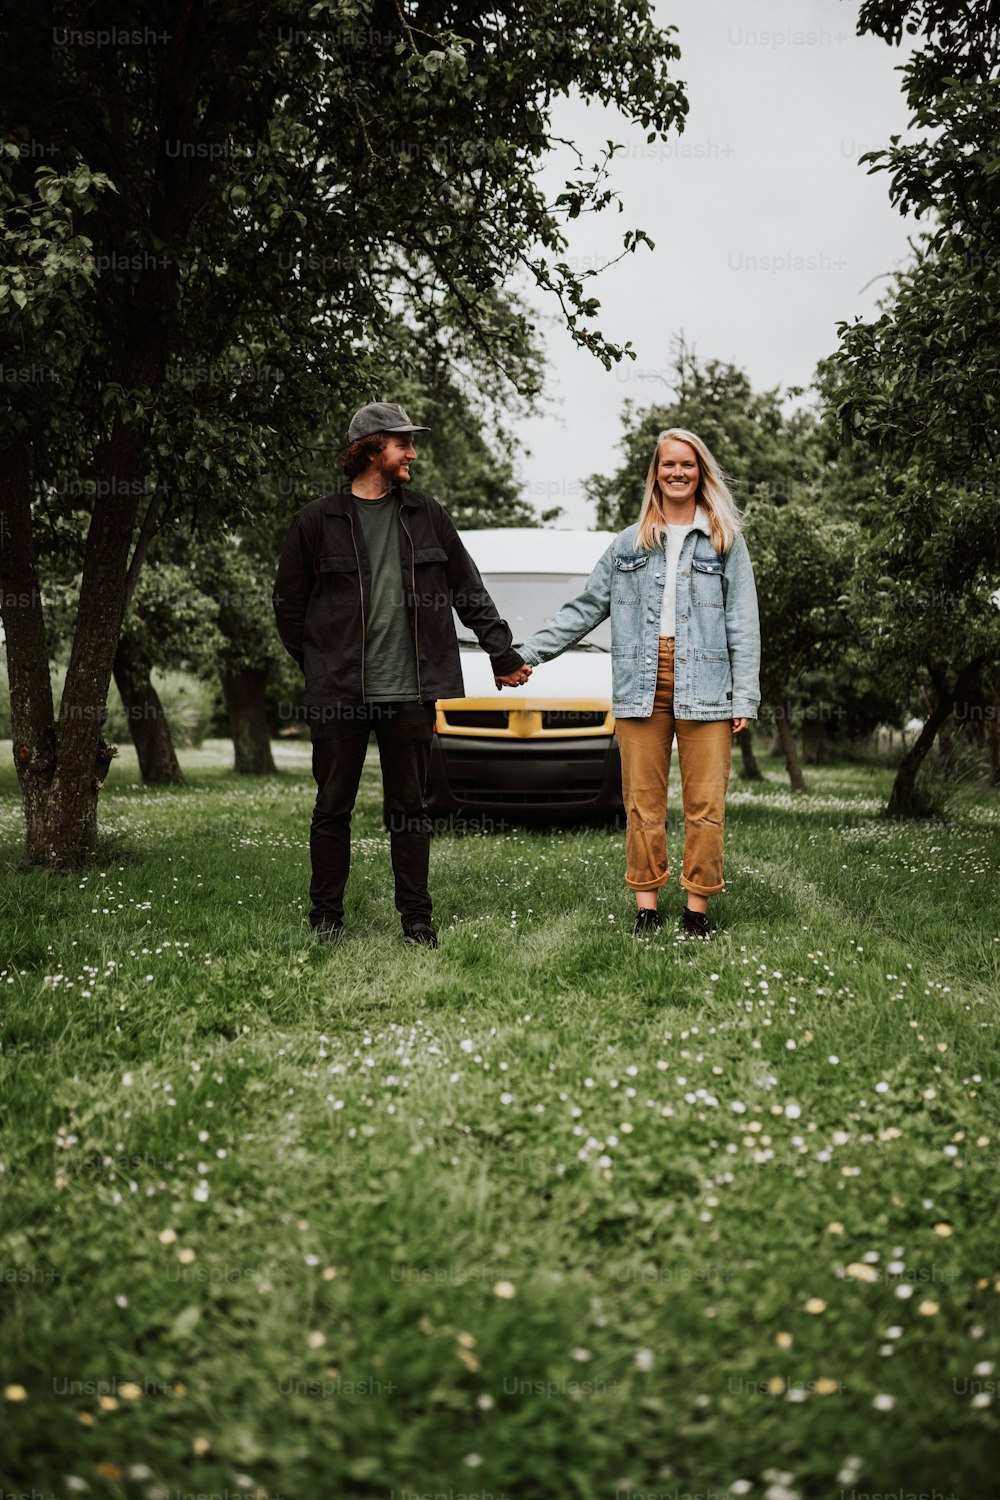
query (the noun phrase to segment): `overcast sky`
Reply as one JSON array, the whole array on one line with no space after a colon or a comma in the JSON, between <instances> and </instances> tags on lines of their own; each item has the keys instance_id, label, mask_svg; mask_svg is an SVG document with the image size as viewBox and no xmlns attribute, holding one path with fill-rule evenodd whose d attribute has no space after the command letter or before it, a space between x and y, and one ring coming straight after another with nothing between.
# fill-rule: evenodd
<instances>
[{"instance_id":1,"label":"overcast sky","mask_svg":"<svg viewBox=\"0 0 1000 1500\"><path fill-rule=\"evenodd\" d=\"M655 242L655 251L644 246L588 285L602 303L598 324L609 341L633 344L638 358L607 371L554 323L549 305L541 322L549 362L547 398L520 431L532 456L517 461L525 497L538 507L564 506L558 526L594 526L593 509L581 492L584 477L617 466L624 398L646 405L668 399L672 341L681 332L700 357L726 360L746 370L756 388L809 384L818 360L835 349L837 321L872 314L890 271L908 259L907 236L919 227L889 206L887 174L869 175L856 159L906 129L908 114L897 69L905 54L874 37L856 37L857 0L657 0L657 19L677 27L682 56L673 73L686 84L690 110L683 134L647 146L644 130L628 127L617 113L575 100L556 104L553 133L576 140L590 165L608 138L625 144L614 160L611 181L623 197L624 213L609 210L569 225L569 263L585 268L614 258L627 228L642 227ZM566 157L552 159L543 178L553 198L566 177Z\"/></svg>"}]
</instances>

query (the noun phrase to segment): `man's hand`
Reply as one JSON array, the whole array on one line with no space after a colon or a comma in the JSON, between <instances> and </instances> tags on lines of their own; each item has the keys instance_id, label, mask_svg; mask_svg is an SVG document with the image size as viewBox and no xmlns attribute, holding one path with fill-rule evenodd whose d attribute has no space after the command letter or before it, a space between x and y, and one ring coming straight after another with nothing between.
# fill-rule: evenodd
<instances>
[{"instance_id":1,"label":"man's hand","mask_svg":"<svg viewBox=\"0 0 1000 1500\"><path fill-rule=\"evenodd\" d=\"M495 675L495 680L498 690L502 690L503 686L516 687L525 683L532 674L532 668L526 663L513 672L502 676Z\"/></svg>"},{"instance_id":2,"label":"man's hand","mask_svg":"<svg viewBox=\"0 0 1000 1500\"><path fill-rule=\"evenodd\" d=\"M750 722L749 718L741 717L732 720L732 731L734 735L738 734L749 727Z\"/></svg>"}]
</instances>

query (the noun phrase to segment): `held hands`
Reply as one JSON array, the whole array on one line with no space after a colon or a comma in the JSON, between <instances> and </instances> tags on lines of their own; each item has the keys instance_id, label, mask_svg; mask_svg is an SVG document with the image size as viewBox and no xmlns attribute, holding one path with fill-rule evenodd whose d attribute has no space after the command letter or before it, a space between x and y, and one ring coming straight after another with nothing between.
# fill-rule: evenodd
<instances>
[{"instance_id":1,"label":"held hands","mask_svg":"<svg viewBox=\"0 0 1000 1500\"><path fill-rule=\"evenodd\" d=\"M523 685L532 674L532 668L525 663L515 671L501 676L495 675L495 682L499 691L505 686L514 687Z\"/></svg>"}]
</instances>

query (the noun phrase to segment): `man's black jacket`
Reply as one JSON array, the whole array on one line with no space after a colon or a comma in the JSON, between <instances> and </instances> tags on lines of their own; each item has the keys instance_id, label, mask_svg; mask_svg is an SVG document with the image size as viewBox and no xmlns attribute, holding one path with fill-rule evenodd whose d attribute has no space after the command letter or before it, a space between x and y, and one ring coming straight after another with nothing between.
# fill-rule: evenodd
<instances>
[{"instance_id":1,"label":"man's black jacket","mask_svg":"<svg viewBox=\"0 0 1000 1500\"><path fill-rule=\"evenodd\" d=\"M275 581L273 599L278 630L285 647L304 670L308 703L312 706L357 705L365 701L364 666L365 628L372 586L370 562L349 483L338 492L313 501L295 515L285 541ZM522 659L511 647L511 630L501 618L449 515L431 495L398 487L401 573L400 585L415 643L419 698L424 701L465 695L452 607L489 654L495 674L504 675L522 666Z\"/></svg>"}]
</instances>

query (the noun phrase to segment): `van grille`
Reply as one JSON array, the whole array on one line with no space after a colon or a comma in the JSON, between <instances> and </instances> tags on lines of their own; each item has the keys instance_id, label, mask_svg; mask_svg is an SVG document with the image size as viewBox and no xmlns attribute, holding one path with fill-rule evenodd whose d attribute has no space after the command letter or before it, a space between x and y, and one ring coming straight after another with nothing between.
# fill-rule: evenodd
<instances>
[{"instance_id":1,"label":"van grille","mask_svg":"<svg viewBox=\"0 0 1000 1500\"><path fill-rule=\"evenodd\" d=\"M603 711L563 710L542 710L542 729L578 729L600 727L606 722L607 714Z\"/></svg>"},{"instance_id":2,"label":"van grille","mask_svg":"<svg viewBox=\"0 0 1000 1500\"><path fill-rule=\"evenodd\" d=\"M506 710L467 710L449 709L445 711L445 720L450 726L502 730L508 728L508 714Z\"/></svg>"},{"instance_id":3,"label":"van grille","mask_svg":"<svg viewBox=\"0 0 1000 1500\"><path fill-rule=\"evenodd\" d=\"M546 756L533 763L515 762L508 753L484 750L473 757L447 756L448 780L453 794L460 803L464 799L482 806L526 805L551 806L585 805L596 800L603 791L607 761L606 749L597 754L590 750L567 751L561 757L558 781L546 776L551 784L530 786L530 782L548 770ZM497 784L516 763L519 784L516 788Z\"/></svg>"}]
</instances>

